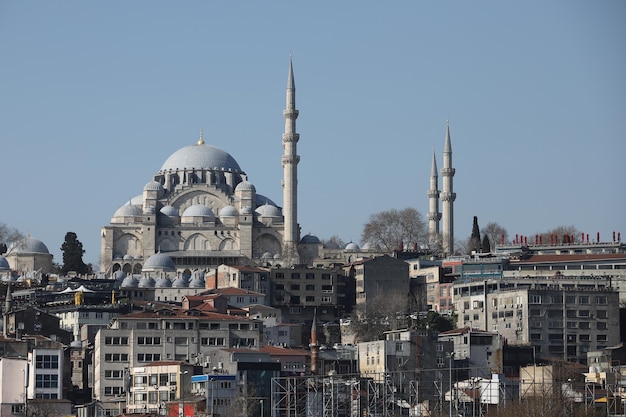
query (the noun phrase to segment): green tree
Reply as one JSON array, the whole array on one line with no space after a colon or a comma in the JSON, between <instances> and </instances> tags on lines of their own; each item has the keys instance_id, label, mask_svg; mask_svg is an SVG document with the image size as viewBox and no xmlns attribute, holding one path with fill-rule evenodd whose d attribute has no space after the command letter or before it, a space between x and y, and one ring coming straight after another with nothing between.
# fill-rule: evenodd
<instances>
[{"instance_id":1,"label":"green tree","mask_svg":"<svg viewBox=\"0 0 626 417\"><path fill-rule=\"evenodd\" d=\"M422 329L427 329L441 332L448 331L454 329L454 324L452 318L447 317L442 315L435 311L429 311L426 316L418 321L416 327Z\"/></svg>"},{"instance_id":2,"label":"green tree","mask_svg":"<svg viewBox=\"0 0 626 417\"><path fill-rule=\"evenodd\" d=\"M83 257L84 251L82 243L77 238L76 232L67 232L65 236L65 240L61 247L63 254L63 260L62 273L66 274L70 271L74 271L80 274L85 274L90 272L88 266L83 261Z\"/></svg>"},{"instance_id":3,"label":"green tree","mask_svg":"<svg viewBox=\"0 0 626 417\"><path fill-rule=\"evenodd\" d=\"M370 216L369 222L364 225L361 239L363 244L368 243L379 246L383 250L391 251L405 247L410 247L415 243L426 243L428 239L426 224L421 213L415 209L410 207L402 210L393 209L377 213Z\"/></svg>"},{"instance_id":4,"label":"green tree","mask_svg":"<svg viewBox=\"0 0 626 417\"><path fill-rule=\"evenodd\" d=\"M486 234L485 236L484 234L481 246L481 249L483 253L490 253L491 251L491 247L489 238Z\"/></svg>"},{"instance_id":5,"label":"green tree","mask_svg":"<svg viewBox=\"0 0 626 417\"><path fill-rule=\"evenodd\" d=\"M468 246L468 250L470 254L475 251L480 253L482 244L480 234L480 230L478 224L478 220L477 216L473 216L473 222L472 233L469 242Z\"/></svg>"}]
</instances>

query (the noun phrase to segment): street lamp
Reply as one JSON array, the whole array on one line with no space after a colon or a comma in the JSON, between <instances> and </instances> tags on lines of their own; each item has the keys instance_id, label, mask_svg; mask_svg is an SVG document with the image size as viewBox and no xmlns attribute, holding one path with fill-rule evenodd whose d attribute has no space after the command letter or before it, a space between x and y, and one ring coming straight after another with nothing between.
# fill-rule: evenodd
<instances>
[{"instance_id":1,"label":"street lamp","mask_svg":"<svg viewBox=\"0 0 626 417\"><path fill-rule=\"evenodd\" d=\"M264 401L262 398L260 401L260 417L264 417Z\"/></svg>"},{"instance_id":2,"label":"street lamp","mask_svg":"<svg viewBox=\"0 0 626 417\"><path fill-rule=\"evenodd\" d=\"M454 356L454 352L450 352L449 357L450 362L449 363L449 389L450 393L449 412L449 417L452 417L452 403L453 399L452 384L452 363Z\"/></svg>"},{"instance_id":3,"label":"street lamp","mask_svg":"<svg viewBox=\"0 0 626 417\"><path fill-rule=\"evenodd\" d=\"M211 390L211 396L210 413L211 417L213 417L214 413L214 388L215 378L210 378Z\"/></svg>"}]
</instances>

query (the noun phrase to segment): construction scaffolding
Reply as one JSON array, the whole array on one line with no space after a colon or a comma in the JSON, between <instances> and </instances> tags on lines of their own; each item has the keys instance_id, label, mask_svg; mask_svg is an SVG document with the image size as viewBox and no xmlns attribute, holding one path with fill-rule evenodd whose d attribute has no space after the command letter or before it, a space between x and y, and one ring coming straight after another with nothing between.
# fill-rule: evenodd
<instances>
[{"instance_id":1,"label":"construction scaffolding","mask_svg":"<svg viewBox=\"0 0 626 417\"><path fill-rule=\"evenodd\" d=\"M457 416L480 417L485 416L489 409L498 408L519 397L519 387L516 383L507 384L500 374L491 379L475 378L463 381L456 381L451 373L440 368L429 370L390 372L362 375L355 374L345 375L307 376L281 377L272 379L271 396L272 417L380 417Z\"/></svg>"}]
</instances>

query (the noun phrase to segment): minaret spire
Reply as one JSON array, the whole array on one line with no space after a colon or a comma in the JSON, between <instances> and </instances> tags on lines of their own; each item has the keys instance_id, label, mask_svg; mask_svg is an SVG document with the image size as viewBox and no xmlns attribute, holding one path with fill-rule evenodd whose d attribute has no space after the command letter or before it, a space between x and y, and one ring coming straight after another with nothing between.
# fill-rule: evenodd
<instances>
[{"instance_id":1,"label":"minaret spire","mask_svg":"<svg viewBox=\"0 0 626 417\"><path fill-rule=\"evenodd\" d=\"M432 249L436 247L439 242L440 235L439 226L439 222L441 219L441 214L439 211L439 201L440 191L438 188L438 172L434 147L433 152L430 177L430 187L428 192L429 202L429 211L427 215L429 222L429 242Z\"/></svg>"},{"instance_id":2,"label":"minaret spire","mask_svg":"<svg viewBox=\"0 0 626 417\"><path fill-rule=\"evenodd\" d=\"M317 308L314 309L314 314L311 329L311 334L309 347L311 352L311 363L310 365L311 373L316 374L317 372L317 366L319 350L319 345L317 339Z\"/></svg>"},{"instance_id":3,"label":"minaret spire","mask_svg":"<svg viewBox=\"0 0 626 417\"><path fill-rule=\"evenodd\" d=\"M452 254L454 250L454 220L453 207L456 195L453 190L453 178L455 174L455 170L452 166L452 149L450 135L449 120L446 123L446 133L443 154L443 167L441 171L443 179L443 190L441 194L442 206L442 236L443 250L446 255Z\"/></svg>"},{"instance_id":4,"label":"minaret spire","mask_svg":"<svg viewBox=\"0 0 626 417\"><path fill-rule=\"evenodd\" d=\"M290 55L290 61L286 93L286 107L283 113L285 121L285 128L282 136L282 140L284 151L282 158L283 174L283 205L284 217L283 260L288 265L299 264L299 255L297 249L297 244L299 240L299 227L297 221L297 168L300 158L297 154L297 143L299 139L299 135L296 131L296 120L299 113L295 106L296 98L292 58Z\"/></svg>"}]
</instances>

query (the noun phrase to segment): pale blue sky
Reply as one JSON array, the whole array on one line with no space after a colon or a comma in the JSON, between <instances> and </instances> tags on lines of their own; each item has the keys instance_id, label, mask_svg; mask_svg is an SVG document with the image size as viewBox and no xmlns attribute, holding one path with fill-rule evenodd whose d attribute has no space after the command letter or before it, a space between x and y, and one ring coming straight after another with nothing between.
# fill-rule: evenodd
<instances>
[{"instance_id":1,"label":"pale blue sky","mask_svg":"<svg viewBox=\"0 0 626 417\"><path fill-rule=\"evenodd\" d=\"M284 99L289 56L293 54L299 116L299 221L303 232L359 242L362 227L372 213L395 208L413 207L426 215L430 164L434 146L440 167L446 120L450 120L455 171L455 235L459 240L470 236L474 214L482 226L496 221L510 232L529 235L562 225L573 225L585 232L608 239L613 230L626 234L624 177L626 107L626 1L405 1L383 2L352 1L282 2L240 1L0 1L0 147L2 179L0 221L45 242L57 262L62 262L60 247L67 231L75 232L84 245L86 262L99 263L99 232L120 205L139 194L171 153L196 141L201 128L206 142L224 149L236 159L260 193L282 205L281 166Z\"/></svg>"}]
</instances>

